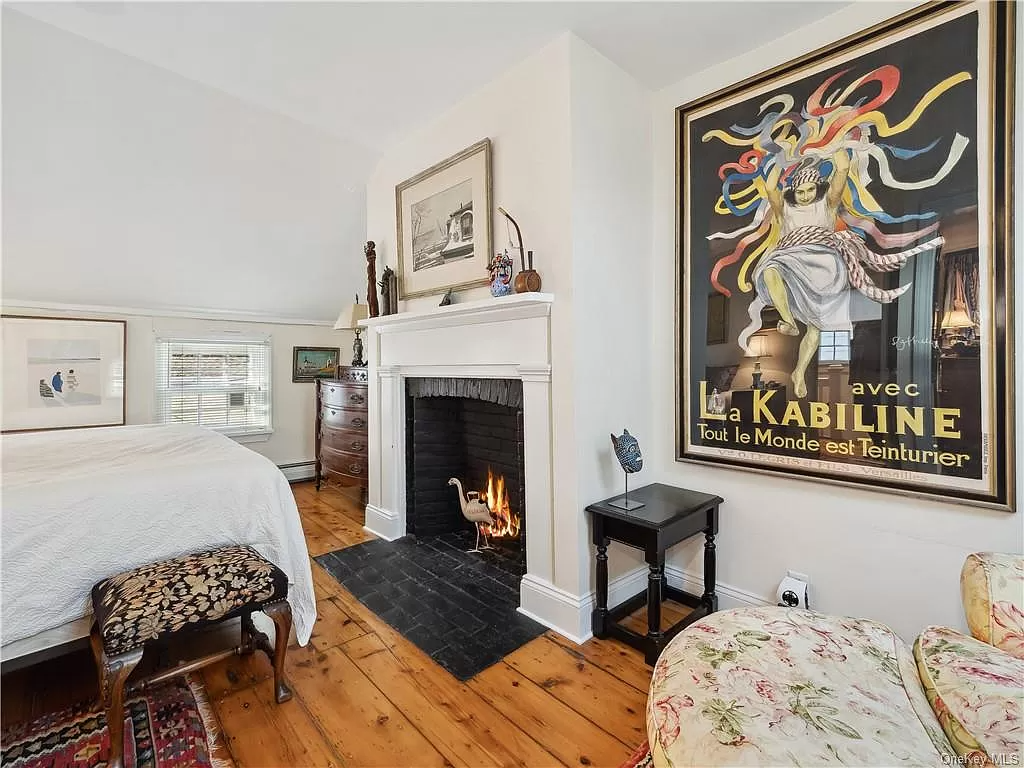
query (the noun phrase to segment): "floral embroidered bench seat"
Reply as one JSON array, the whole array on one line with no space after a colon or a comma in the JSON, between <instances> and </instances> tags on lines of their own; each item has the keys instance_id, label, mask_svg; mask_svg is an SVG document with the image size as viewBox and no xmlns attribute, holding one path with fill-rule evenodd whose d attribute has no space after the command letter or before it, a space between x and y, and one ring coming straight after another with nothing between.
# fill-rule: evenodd
<instances>
[{"instance_id":1,"label":"floral embroidered bench seat","mask_svg":"<svg viewBox=\"0 0 1024 768\"><path fill-rule=\"evenodd\" d=\"M100 692L110 731L110 753L106 768L122 768L125 682L139 663L146 646L182 632L241 616L241 645L198 659L177 668L161 671L142 681L136 681L133 689L141 689L235 654L244 654L263 649L273 662L277 703L289 700L292 694L284 678L284 660L292 622L287 599L289 576L248 546L230 546L149 564L107 578L93 586L92 598L95 620L90 638L100 677ZM272 619L276 628L274 645L252 622L252 612L261 611Z\"/></svg>"},{"instance_id":2,"label":"floral embroidered bench seat","mask_svg":"<svg viewBox=\"0 0 1024 768\"><path fill-rule=\"evenodd\" d=\"M251 547L233 546L188 555L143 566L108 578L96 584L92 592L94 612L106 653L111 656L120 654L188 628L196 628L256 610L287 599L288 579L282 570L263 558Z\"/></svg>"}]
</instances>

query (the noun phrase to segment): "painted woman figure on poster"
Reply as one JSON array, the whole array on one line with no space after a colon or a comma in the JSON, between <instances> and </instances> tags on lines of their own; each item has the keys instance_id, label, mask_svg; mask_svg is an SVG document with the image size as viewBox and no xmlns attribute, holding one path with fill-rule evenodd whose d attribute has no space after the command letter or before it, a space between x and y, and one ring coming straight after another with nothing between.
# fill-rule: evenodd
<instances>
[{"instance_id":1,"label":"painted woman figure on poster","mask_svg":"<svg viewBox=\"0 0 1024 768\"><path fill-rule=\"evenodd\" d=\"M900 72L888 64L860 77L842 89L830 90L846 71L828 77L796 112L793 96L779 93L762 105L760 124L707 132L702 140L717 139L745 149L736 162L724 164L718 171L724 182L716 211L737 216L755 215L751 224L735 231L711 234L709 240L741 238L734 251L716 262L710 275L714 288L727 296L732 294L721 282L721 270L742 260L736 284L742 292L757 291L748 308L750 323L739 335L738 345L749 354L748 339L761 328L761 310L767 306L776 307L781 318L776 329L784 335L799 336L804 325L797 362L792 373L793 392L797 398L807 397L806 369L817 354L821 330L850 330L849 295L851 288L877 304L891 303L911 287L909 283L893 289L881 289L867 271L881 273L899 270L913 255L940 247L944 238L935 236L937 222L906 232L886 233L877 226L935 219L934 212L893 216L885 212L868 189L875 180L868 162L873 159L880 184L893 189L914 190L934 186L955 167L969 141L957 133L941 168L929 179L905 183L893 177L890 158L907 159L930 152L941 142L935 141L921 149L902 149L875 138L895 136L915 124L927 106L947 90L971 76L962 71L931 88L905 119L892 126L880 109L898 89ZM877 252L896 248L905 249L894 253Z\"/></svg>"}]
</instances>

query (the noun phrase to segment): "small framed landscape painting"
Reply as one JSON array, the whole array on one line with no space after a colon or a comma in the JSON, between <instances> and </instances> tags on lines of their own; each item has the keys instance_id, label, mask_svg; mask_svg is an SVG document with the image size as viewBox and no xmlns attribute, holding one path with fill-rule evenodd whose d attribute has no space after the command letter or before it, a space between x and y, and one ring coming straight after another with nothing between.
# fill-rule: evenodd
<instances>
[{"instance_id":1,"label":"small framed landscape painting","mask_svg":"<svg viewBox=\"0 0 1024 768\"><path fill-rule=\"evenodd\" d=\"M293 347L293 359L292 382L311 382L320 378L330 378L335 375L340 356L340 348L324 347Z\"/></svg>"},{"instance_id":2,"label":"small framed landscape painting","mask_svg":"<svg viewBox=\"0 0 1024 768\"><path fill-rule=\"evenodd\" d=\"M125 424L125 397L126 321L3 315L2 320L2 350L3 371L2 432L11 432L121 425Z\"/></svg>"},{"instance_id":3,"label":"small framed landscape painting","mask_svg":"<svg viewBox=\"0 0 1024 768\"><path fill-rule=\"evenodd\" d=\"M994 508L1012 511L1015 502L1013 340L1013 108L1015 3L929 3L850 37L677 108L677 459Z\"/></svg>"},{"instance_id":4,"label":"small framed landscape painting","mask_svg":"<svg viewBox=\"0 0 1024 768\"><path fill-rule=\"evenodd\" d=\"M399 300L486 284L491 247L491 143L485 139L396 186L396 200Z\"/></svg>"}]
</instances>

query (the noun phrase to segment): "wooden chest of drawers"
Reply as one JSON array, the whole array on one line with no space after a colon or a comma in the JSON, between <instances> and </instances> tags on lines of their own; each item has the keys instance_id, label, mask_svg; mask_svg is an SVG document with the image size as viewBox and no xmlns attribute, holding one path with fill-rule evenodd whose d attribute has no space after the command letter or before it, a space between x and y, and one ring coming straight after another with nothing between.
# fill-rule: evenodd
<instances>
[{"instance_id":1,"label":"wooden chest of drawers","mask_svg":"<svg viewBox=\"0 0 1024 768\"><path fill-rule=\"evenodd\" d=\"M324 479L333 479L344 485L359 487L365 491L367 487L367 401L368 389L366 368L340 366L337 379L317 379L316 400L316 486L318 491Z\"/></svg>"}]
</instances>

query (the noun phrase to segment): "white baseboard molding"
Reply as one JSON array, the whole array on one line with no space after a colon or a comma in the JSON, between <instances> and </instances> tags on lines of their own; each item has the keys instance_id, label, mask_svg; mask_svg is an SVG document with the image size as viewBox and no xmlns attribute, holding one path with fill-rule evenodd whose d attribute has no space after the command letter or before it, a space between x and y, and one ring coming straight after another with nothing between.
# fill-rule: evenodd
<instances>
[{"instance_id":1,"label":"white baseboard molding","mask_svg":"<svg viewBox=\"0 0 1024 768\"><path fill-rule=\"evenodd\" d=\"M315 462L310 461L308 462L301 462L283 465L278 465L282 472L290 483L313 479L315 476Z\"/></svg>"},{"instance_id":2,"label":"white baseboard molding","mask_svg":"<svg viewBox=\"0 0 1024 768\"><path fill-rule=\"evenodd\" d=\"M592 637L591 615L596 603L596 592L592 591L582 597L574 595L547 582L527 574L521 582L521 604L519 611L577 644L581 644ZM609 580L608 606L616 606L647 589L648 567L640 566ZM718 581L716 588L720 610L744 607L760 607L775 604L773 600ZM665 569L666 580L669 585L697 595L702 594L704 589L702 575L668 564Z\"/></svg>"},{"instance_id":3,"label":"white baseboard molding","mask_svg":"<svg viewBox=\"0 0 1024 768\"><path fill-rule=\"evenodd\" d=\"M520 585L520 606L518 611L579 645L586 641L591 635L590 626L590 611L584 611L579 597L557 587L549 582L527 573L523 578Z\"/></svg>"},{"instance_id":4,"label":"white baseboard molding","mask_svg":"<svg viewBox=\"0 0 1024 768\"><path fill-rule=\"evenodd\" d=\"M757 607L772 606L776 604L774 597L765 597L722 582L717 581L715 591L718 597L720 610L745 607ZM688 571L673 565L666 565L665 571L667 580L670 585L694 594L702 594L704 587L702 574Z\"/></svg>"},{"instance_id":5,"label":"white baseboard molding","mask_svg":"<svg viewBox=\"0 0 1024 768\"><path fill-rule=\"evenodd\" d=\"M592 637L591 615L596 603L596 594L592 592L582 598L559 588L548 582L528 574L521 581L521 604L519 611L577 644L581 644ZM639 568L609 580L609 605L617 605L647 588L647 568Z\"/></svg>"},{"instance_id":6,"label":"white baseboard molding","mask_svg":"<svg viewBox=\"0 0 1024 768\"><path fill-rule=\"evenodd\" d=\"M367 503L365 509L364 529L378 537L388 541L392 541L405 535L405 530L399 530L399 518L389 510Z\"/></svg>"}]
</instances>

